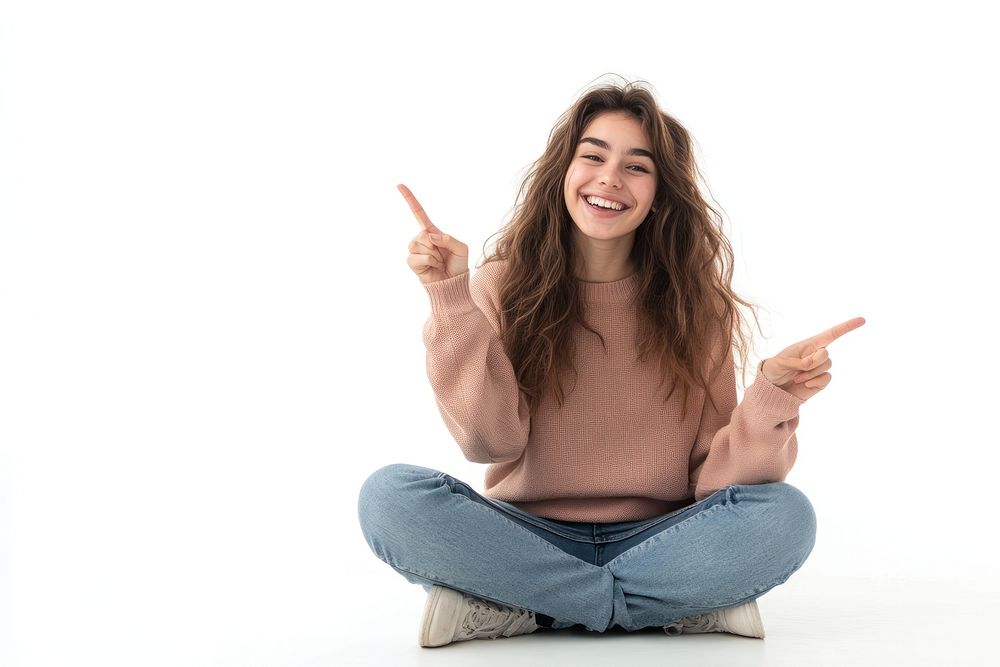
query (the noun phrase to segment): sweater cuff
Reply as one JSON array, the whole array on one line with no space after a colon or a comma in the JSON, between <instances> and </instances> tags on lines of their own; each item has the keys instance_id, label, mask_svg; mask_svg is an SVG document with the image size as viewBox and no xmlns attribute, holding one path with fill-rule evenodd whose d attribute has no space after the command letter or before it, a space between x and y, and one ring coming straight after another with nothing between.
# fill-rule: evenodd
<instances>
[{"instance_id":1,"label":"sweater cuff","mask_svg":"<svg viewBox=\"0 0 1000 667\"><path fill-rule=\"evenodd\" d=\"M470 290L470 272L466 271L458 275L445 279L426 283L422 283L430 297L432 313L438 314L447 313L460 313L469 312L477 308L472 298Z\"/></svg>"},{"instance_id":2,"label":"sweater cuff","mask_svg":"<svg viewBox=\"0 0 1000 667\"><path fill-rule=\"evenodd\" d=\"M783 421L796 416L799 408L805 401L777 386L767 380L762 370L764 361L761 361L757 368L757 376L751 386L747 388L746 393L752 393L761 407L764 413Z\"/></svg>"}]
</instances>

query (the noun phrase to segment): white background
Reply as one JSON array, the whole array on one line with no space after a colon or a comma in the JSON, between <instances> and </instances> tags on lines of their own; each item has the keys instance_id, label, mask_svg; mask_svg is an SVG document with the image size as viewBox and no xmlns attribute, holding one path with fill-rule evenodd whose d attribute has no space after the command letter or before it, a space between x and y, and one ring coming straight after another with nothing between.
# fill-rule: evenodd
<instances>
[{"instance_id":1,"label":"white background","mask_svg":"<svg viewBox=\"0 0 1000 667\"><path fill-rule=\"evenodd\" d=\"M509 2L492 4L177 1L31 2L0 5L0 662L7 664L334 664L358 623L378 622L363 596L378 589L407 602L405 613L379 612L416 637L412 603L425 594L371 554L357 520L357 492L369 473L390 462L414 463L446 471L482 491L483 466L467 462L441 421L427 377L421 331L431 308L424 288L406 264L407 243L420 230L395 185L408 184L438 226L469 244L474 267L486 241L508 218L523 171L542 153L551 125L585 87L616 75L650 82L659 100L695 137L711 200L722 207L736 256L736 291L761 307L756 360L857 315L868 323L831 345L833 382L801 408L798 461L786 480L808 493L818 514L818 542L802 573L997 581L992 507L997 456L996 251L998 151L995 23L979 3Z\"/></svg>"}]
</instances>

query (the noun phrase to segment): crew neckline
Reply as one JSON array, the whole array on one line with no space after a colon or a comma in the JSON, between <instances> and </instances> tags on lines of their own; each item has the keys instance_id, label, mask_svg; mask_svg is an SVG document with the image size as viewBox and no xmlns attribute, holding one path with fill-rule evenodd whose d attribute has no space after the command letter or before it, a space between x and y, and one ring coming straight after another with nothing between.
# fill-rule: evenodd
<instances>
[{"instance_id":1,"label":"crew neckline","mask_svg":"<svg viewBox=\"0 0 1000 667\"><path fill-rule=\"evenodd\" d=\"M638 291L640 271L637 271L631 275L615 281L607 282L593 282L577 279L581 294L588 302L603 303L623 303L629 301Z\"/></svg>"}]
</instances>

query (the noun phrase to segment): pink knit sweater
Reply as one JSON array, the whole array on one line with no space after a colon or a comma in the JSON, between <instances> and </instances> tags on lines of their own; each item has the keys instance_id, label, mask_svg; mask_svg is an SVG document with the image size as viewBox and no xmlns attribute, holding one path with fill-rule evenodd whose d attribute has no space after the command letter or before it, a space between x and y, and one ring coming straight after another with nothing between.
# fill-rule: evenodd
<instances>
[{"instance_id":1,"label":"pink knit sweater","mask_svg":"<svg viewBox=\"0 0 1000 667\"><path fill-rule=\"evenodd\" d=\"M796 428L801 400L766 380L758 365L756 380L746 388L742 402L737 405L735 365L731 353L711 390L719 412L715 411L699 386L690 389L687 419L681 420L681 392L679 388L665 405L655 363L635 363L636 314L629 301L637 292L639 274L608 283L581 282L589 324L602 333L608 348L607 354L596 336L577 327L576 377L570 372L564 381L565 403L561 409L553 393L546 394L536 415L529 420L526 399L517 386L513 368L499 337L498 279L507 261L489 261L476 271L425 284L431 303L431 314L423 329L428 374L441 415L467 460L487 464L483 495L509 503L529 513L558 520L608 523L647 519L682 508L730 484L755 484L784 480L797 458Z\"/></svg>"}]
</instances>

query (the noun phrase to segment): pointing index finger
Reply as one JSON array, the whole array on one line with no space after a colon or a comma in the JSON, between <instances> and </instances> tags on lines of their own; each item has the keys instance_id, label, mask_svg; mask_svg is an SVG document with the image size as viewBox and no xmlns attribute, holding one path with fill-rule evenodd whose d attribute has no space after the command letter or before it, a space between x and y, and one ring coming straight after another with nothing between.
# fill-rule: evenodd
<instances>
[{"instance_id":1,"label":"pointing index finger","mask_svg":"<svg viewBox=\"0 0 1000 667\"><path fill-rule=\"evenodd\" d=\"M406 200L417 220L425 231L436 233L442 233L430 220L422 207L410 190L404 184L398 184L397 188Z\"/></svg>"},{"instance_id":2,"label":"pointing index finger","mask_svg":"<svg viewBox=\"0 0 1000 667\"><path fill-rule=\"evenodd\" d=\"M819 347L824 347L845 334L865 324L866 320L862 317L856 317L839 324L819 334L813 338L813 342Z\"/></svg>"}]
</instances>

